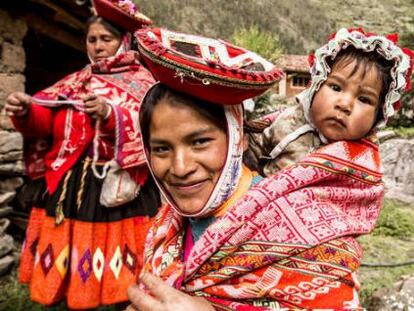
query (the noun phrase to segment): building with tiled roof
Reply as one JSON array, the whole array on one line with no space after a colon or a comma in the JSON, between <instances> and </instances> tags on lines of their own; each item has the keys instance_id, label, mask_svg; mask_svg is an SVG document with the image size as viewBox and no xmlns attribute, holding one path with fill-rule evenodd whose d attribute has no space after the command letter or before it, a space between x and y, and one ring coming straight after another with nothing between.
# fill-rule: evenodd
<instances>
[{"instance_id":1,"label":"building with tiled roof","mask_svg":"<svg viewBox=\"0 0 414 311\"><path fill-rule=\"evenodd\" d=\"M308 84L310 80L309 67L306 55L289 55L285 54L280 57L276 64L283 69L286 75L278 84L278 94L286 97L290 97L294 96L304 90Z\"/></svg>"}]
</instances>

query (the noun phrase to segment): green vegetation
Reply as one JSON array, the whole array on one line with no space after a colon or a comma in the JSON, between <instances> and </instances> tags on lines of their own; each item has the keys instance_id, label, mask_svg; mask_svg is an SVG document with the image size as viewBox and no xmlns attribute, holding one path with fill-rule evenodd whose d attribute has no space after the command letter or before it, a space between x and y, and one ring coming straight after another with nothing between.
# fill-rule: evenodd
<instances>
[{"instance_id":1,"label":"green vegetation","mask_svg":"<svg viewBox=\"0 0 414 311\"><path fill-rule=\"evenodd\" d=\"M374 229L373 235L378 236L391 237L395 237L401 239L409 239L414 236L414 208L396 200L384 200L382 211L375 230Z\"/></svg>"},{"instance_id":2,"label":"green vegetation","mask_svg":"<svg viewBox=\"0 0 414 311\"><path fill-rule=\"evenodd\" d=\"M31 310L35 311L38 310L42 310L42 308L30 302L29 293L25 286L19 284L17 280L17 272L15 269L11 274L7 276L0 280L0 286L2 294L0 297L0 310Z\"/></svg>"},{"instance_id":3,"label":"green vegetation","mask_svg":"<svg viewBox=\"0 0 414 311\"><path fill-rule=\"evenodd\" d=\"M368 263L380 263L384 264L393 263L400 263L414 259L414 224L412 220L414 217L414 206L410 206L395 200L389 200L385 199L382 211L376 228L372 234L358 238L364 249L364 255L363 262ZM361 290L360 295L363 306L369 309L370 306L372 293L379 289L391 287L393 283L399 280L401 276L414 273L414 265L409 265L398 267L383 267L379 268L361 267L357 274L361 283Z\"/></svg>"},{"instance_id":4,"label":"green vegetation","mask_svg":"<svg viewBox=\"0 0 414 311\"><path fill-rule=\"evenodd\" d=\"M389 128L396 132L397 135L403 138L410 138L414 137L414 127L408 127L398 126L400 127Z\"/></svg>"},{"instance_id":5,"label":"green vegetation","mask_svg":"<svg viewBox=\"0 0 414 311\"><path fill-rule=\"evenodd\" d=\"M362 27L370 31L381 33L398 32L405 42L410 40L414 31L414 19L413 0L368 0L354 2L350 0L338 1L314 0L305 1L297 0L288 1L280 0L259 0L255 1L241 0L211 0L207 1L199 0L134 0L142 12L150 17L155 21L155 25L185 32L197 33L229 40L234 33L241 29L248 29L256 24L260 32L267 32L279 36L281 44L289 54L304 54L324 43L331 33L342 27Z\"/></svg>"},{"instance_id":6,"label":"green vegetation","mask_svg":"<svg viewBox=\"0 0 414 311\"><path fill-rule=\"evenodd\" d=\"M260 31L258 25L254 25L247 29L243 28L235 32L232 36L231 40L234 44L245 48L249 50L257 53L270 61L275 62L279 58L283 51L280 45L278 36L274 34L268 32Z\"/></svg>"},{"instance_id":7,"label":"green vegetation","mask_svg":"<svg viewBox=\"0 0 414 311\"><path fill-rule=\"evenodd\" d=\"M211 0L207 1L197 0L134 0L142 12L152 18L157 26L169 28L175 30L200 34L224 39L229 41L233 34L241 29L249 29L256 25L260 32L268 33L279 37L281 46L285 47L286 52L296 54L305 53L319 45L322 37L326 39L335 26L321 9L308 1L260 0L255 1L241 0Z\"/></svg>"},{"instance_id":8,"label":"green vegetation","mask_svg":"<svg viewBox=\"0 0 414 311\"><path fill-rule=\"evenodd\" d=\"M1 291L0 300L0 310L5 311L40 311L45 310L45 307L37 303L31 301L29 291L27 286L19 283L17 277L17 266L12 272L8 275L0 279L0 287ZM65 303L63 302L55 306L46 309L49 311L61 311L68 310ZM114 311L115 307L110 306L108 307L102 307L95 309L98 311Z\"/></svg>"}]
</instances>

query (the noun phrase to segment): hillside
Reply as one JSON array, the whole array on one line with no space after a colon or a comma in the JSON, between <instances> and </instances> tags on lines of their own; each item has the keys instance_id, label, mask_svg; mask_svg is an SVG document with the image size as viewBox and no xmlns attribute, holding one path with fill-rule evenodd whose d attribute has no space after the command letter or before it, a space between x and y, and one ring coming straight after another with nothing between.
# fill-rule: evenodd
<instances>
[{"instance_id":1,"label":"hillside","mask_svg":"<svg viewBox=\"0 0 414 311\"><path fill-rule=\"evenodd\" d=\"M414 0L372 0L368 1L360 0L344 0L339 2L319 0L310 0L315 6L321 6L325 12L329 13L330 19L336 22L337 27L342 27L352 25L365 28L371 31L382 33L386 33L397 32L402 33L407 31L414 32Z\"/></svg>"},{"instance_id":2,"label":"hillside","mask_svg":"<svg viewBox=\"0 0 414 311\"><path fill-rule=\"evenodd\" d=\"M341 27L363 27L370 31L385 33L398 31L414 33L414 0L351 0L337 1L315 0L293 0L289 1L279 0L210 0L206 1L198 0L134 0L143 12L155 20L156 26L161 26L185 32L189 32L227 39L238 29L256 24L262 30L278 35L286 53L294 54L307 52L323 43L330 33Z\"/></svg>"}]
</instances>

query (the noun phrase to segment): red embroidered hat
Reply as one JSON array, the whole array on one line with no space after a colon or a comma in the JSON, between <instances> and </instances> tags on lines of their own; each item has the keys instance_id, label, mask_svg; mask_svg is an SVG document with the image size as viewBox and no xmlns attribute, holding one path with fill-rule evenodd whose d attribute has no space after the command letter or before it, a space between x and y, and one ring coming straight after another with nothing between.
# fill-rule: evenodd
<instances>
[{"instance_id":1,"label":"red embroidered hat","mask_svg":"<svg viewBox=\"0 0 414 311\"><path fill-rule=\"evenodd\" d=\"M143 14L139 12L137 8L134 3L130 0L92 0L93 6L98 16L100 16L117 25L131 32L135 31L143 26L152 24L152 20Z\"/></svg>"},{"instance_id":2,"label":"red embroidered hat","mask_svg":"<svg viewBox=\"0 0 414 311\"><path fill-rule=\"evenodd\" d=\"M138 41L138 47L143 59L151 71L160 82L176 90L213 103L222 104L239 104L244 100L258 95L269 88L283 76L283 72L272 64L258 55L252 52L223 41L194 35L185 34L157 28L149 29L139 29L135 34Z\"/></svg>"}]
</instances>

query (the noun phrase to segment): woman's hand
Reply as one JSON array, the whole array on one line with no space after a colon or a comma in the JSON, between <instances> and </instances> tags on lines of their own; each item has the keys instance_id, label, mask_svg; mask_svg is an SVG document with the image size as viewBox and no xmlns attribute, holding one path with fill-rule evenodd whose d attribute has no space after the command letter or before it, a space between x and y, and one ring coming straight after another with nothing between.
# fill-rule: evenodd
<instances>
[{"instance_id":1,"label":"woman's hand","mask_svg":"<svg viewBox=\"0 0 414 311\"><path fill-rule=\"evenodd\" d=\"M6 114L13 117L24 117L28 112L30 108L31 104L31 98L29 95L22 92L13 92L7 97L5 107Z\"/></svg>"},{"instance_id":2,"label":"woman's hand","mask_svg":"<svg viewBox=\"0 0 414 311\"><path fill-rule=\"evenodd\" d=\"M164 283L161 279L149 273L144 273L140 279L141 283L145 285L148 290L146 292L142 290L136 285L132 285L128 290L128 296L132 304L125 310L130 311L134 311L138 310L143 311L185 311L189 310L206 311L214 310L211 304L206 300L204 298L191 296L173 288Z\"/></svg>"},{"instance_id":3,"label":"woman's hand","mask_svg":"<svg viewBox=\"0 0 414 311\"><path fill-rule=\"evenodd\" d=\"M85 104L85 111L92 117L97 119L104 120L108 118L110 114L112 108L111 107L103 97L98 96L94 94L87 94L83 99L83 100Z\"/></svg>"}]
</instances>

